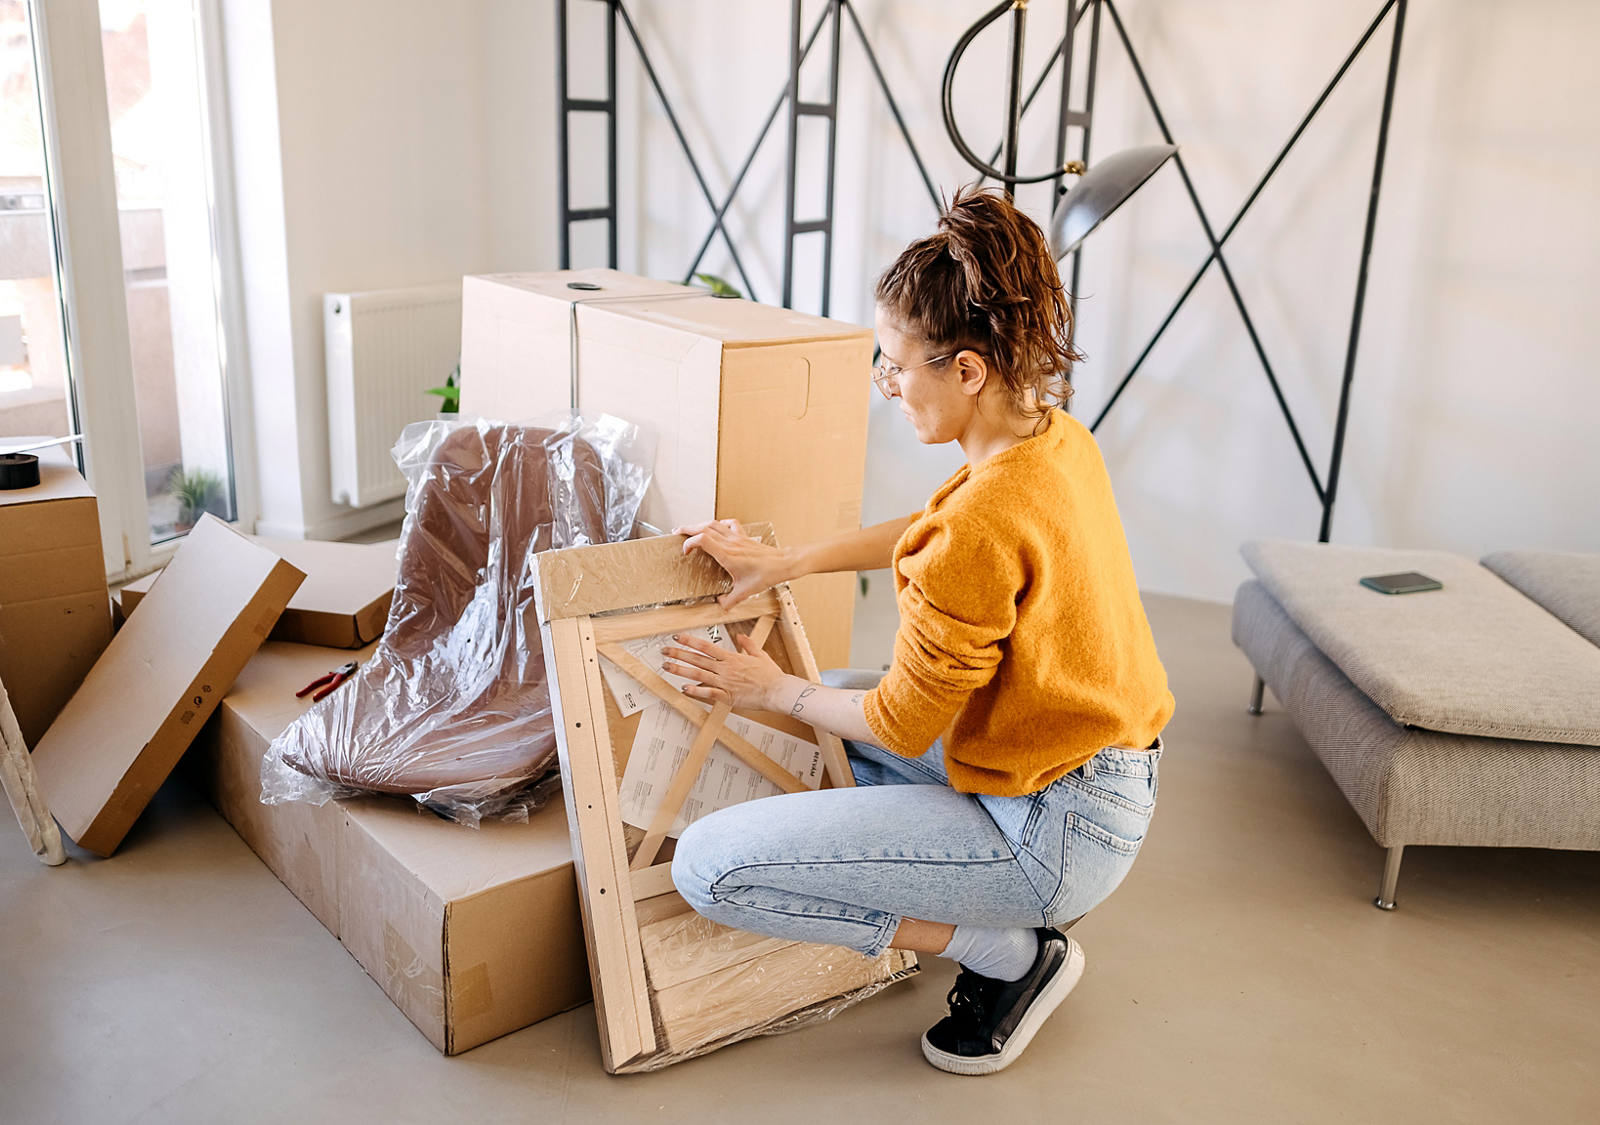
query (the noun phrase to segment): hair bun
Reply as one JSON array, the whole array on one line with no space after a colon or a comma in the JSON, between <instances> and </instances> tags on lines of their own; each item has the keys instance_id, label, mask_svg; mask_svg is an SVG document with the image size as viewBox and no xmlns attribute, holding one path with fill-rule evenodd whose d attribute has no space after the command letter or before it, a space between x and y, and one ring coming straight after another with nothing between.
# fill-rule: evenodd
<instances>
[{"instance_id":1,"label":"hair bun","mask_svg":"<svg viewBox=\"0 0 1600 1125\"><path fill-rule=\"evenodd\" d=\"M970 349L984 354L1017 404L1025 408L1030 396L1042 411L1072 394L1067 376L1080 355L1074 347L1071 308L1041 227L998 191L971 185L960 188L941 210L935 233L910 244L879 280L876 300L940 351Z\"/></svg>"}]
</instances>

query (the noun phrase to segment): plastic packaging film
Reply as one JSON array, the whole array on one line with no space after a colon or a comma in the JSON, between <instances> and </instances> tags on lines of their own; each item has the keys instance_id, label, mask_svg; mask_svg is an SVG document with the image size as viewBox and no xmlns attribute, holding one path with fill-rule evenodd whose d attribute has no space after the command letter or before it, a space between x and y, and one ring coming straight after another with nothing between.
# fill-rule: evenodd
<instances>
[{"instance_id":1,"label":"plastic packaging film","mask_svg":"<svg viewBox=\"0 0 1600 1125\"><path fill-rule=\"evenodd\" d=\"M574 414L542 427L481 420L435 421L407 425L392 452L408 483L395 593L384 636L350 681L298 718L270 745L262 764L262 800L269 804L370 792L404 794L461 823L474 824L485 814L523 819L555 790L556 743L535 603L531 558L540 551L628 539L649 482L653 457L637 428L611 415L588 421Z\"/></svg>"},{"instance_id":2,"label":"plastic packaging film","mask_svg":"<svg viewBox=\"0 0 1600 1125\"><path fill-rule=\"evenodd\" d=\"M778 949L705 977L656 989L652 970L652 1015L658 1050L620 1065L619 1074L654 1071L710 1053L737 1042L756 1037L783 1034L821 1024L892 985L920 971L916 955L892 949L871 960L841 947L776 942ZM718 927L736 943L755 936ZM784 1013L746 1022L755 1007L763 1011ZM697 914L687 918L704 924ZM751 997L759 998L759 1005L749 1003Z\"/></svg>"}]
</instances>

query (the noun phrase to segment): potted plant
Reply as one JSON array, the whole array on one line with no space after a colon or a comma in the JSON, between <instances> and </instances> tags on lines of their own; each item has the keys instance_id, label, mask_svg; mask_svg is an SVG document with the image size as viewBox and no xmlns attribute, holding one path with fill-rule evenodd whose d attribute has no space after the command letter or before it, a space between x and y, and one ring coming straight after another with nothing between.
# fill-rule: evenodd
<instances>
[{"instance_id":1,"label":"potted plant","mask_svg":"<svg viewBox=\"0 0 1600 1125\"><path fill-rule=\"evenodd\" d=\"M180 467L174 471L169 487L172 494L178 502L178 512L173 529L180 534L189 531L203 513L210 511L215 512L222 495L222 480L214 473L205 469L186 471Z\"/></svg>"},{"instance_id":2,"label":"potted plant","mask_svg":"<svg viewBox=\"0 0 1600 1125\"><path fill-rule=\"evenodd\" d=\"M453 416L459 412L460 392L459 382L460 372L459 360L442 386L430 388L425 393L439 396L442 400L439 410L440 416Z\"/></svg>"},{"instance_id":3,"label":"potted plant","mask_svg":"<svg viewBox=\"0 0 1600 1125\"><path fill-rule=\"evenodd\" d=\"M742 299L743 295L739 289L721 277L709 273L697 272L693 276L709 288L711 296L723 298Z\"/></svg>"}]
</instances>

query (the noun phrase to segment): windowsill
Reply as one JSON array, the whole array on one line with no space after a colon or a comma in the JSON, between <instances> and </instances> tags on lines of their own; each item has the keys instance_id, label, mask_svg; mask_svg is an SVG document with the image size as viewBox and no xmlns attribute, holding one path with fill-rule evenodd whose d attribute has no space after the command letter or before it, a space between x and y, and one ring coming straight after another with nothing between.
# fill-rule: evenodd
<instances>
[{"instance_id":1,"label":"windowsill","mask_svg":"<svg viewBox=\"0 0 1600 1125\"><path fill-rule=\"evenodd\" d=\"M4 414L8 409L28 407L54 402L60 402L63 398L62 388L56 387L36 387L18 390L0 390L0 414Z\"/></svg>"}]
</instances>

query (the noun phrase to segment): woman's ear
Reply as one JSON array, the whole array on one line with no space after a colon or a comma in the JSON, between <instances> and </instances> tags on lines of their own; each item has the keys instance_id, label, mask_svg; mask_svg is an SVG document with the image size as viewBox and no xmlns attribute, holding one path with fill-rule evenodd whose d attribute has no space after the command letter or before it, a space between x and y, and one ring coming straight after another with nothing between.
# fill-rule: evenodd
<instances>
[{"instance_id":1,"label":"woman's ear","mask_svg":"<svg viewBox=\"0 0 1600 1125\"><path fill-rule=\"evenodd\" d=\"M977 352L969 349L958 352L955 361L958 383L962 393L971 396L979 395L986 384L989 373L985 357Z\"/></svg>"}]
</instances>

